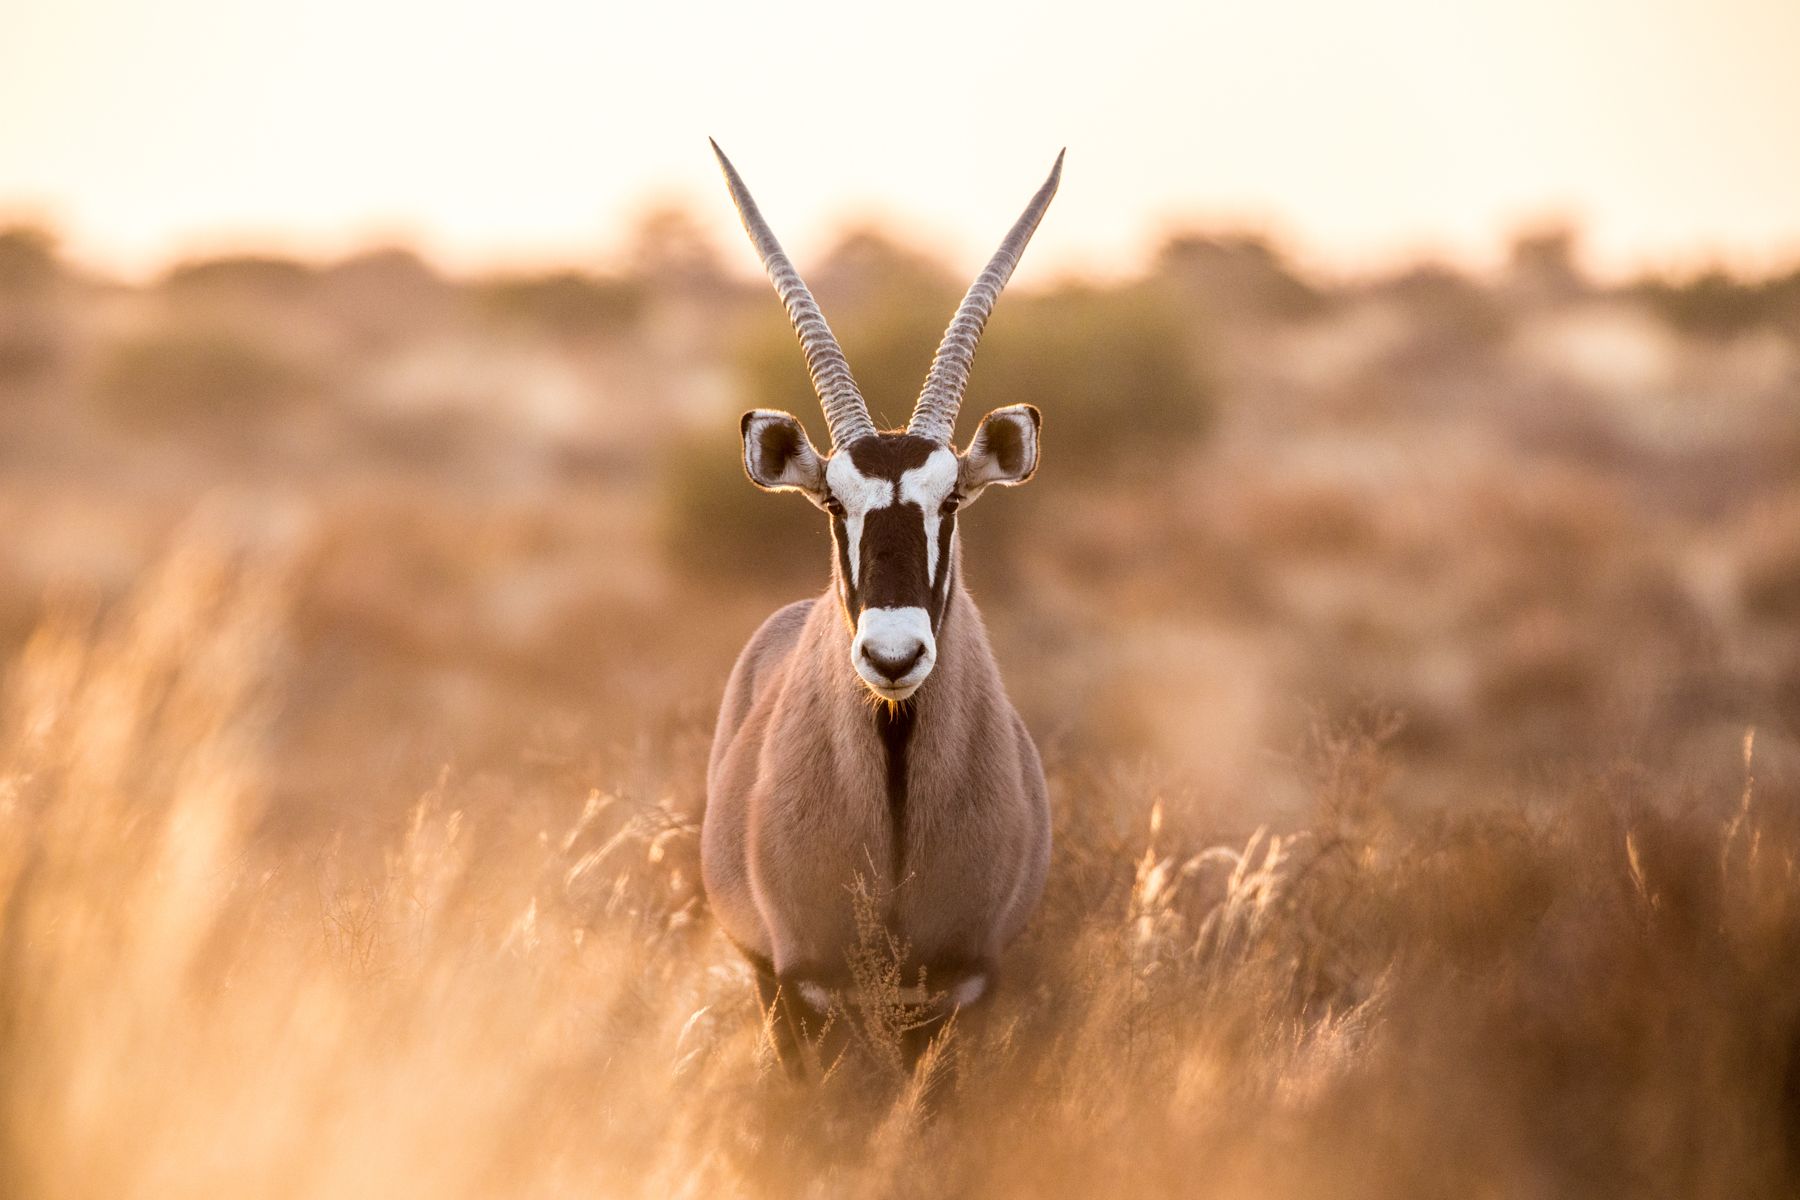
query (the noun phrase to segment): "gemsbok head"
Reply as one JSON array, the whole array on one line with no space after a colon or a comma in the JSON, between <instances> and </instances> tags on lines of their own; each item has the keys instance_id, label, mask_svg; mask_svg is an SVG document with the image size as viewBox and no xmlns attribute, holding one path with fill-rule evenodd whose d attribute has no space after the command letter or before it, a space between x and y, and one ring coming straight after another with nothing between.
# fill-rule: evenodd
<instances>
[{"instance_id":1,"label":"gemsbok head","mask_svg":"<svg viewBox=\"0 0 1800 1200\"><path fill-rule=\"evenodd\" d=\"M980 334L1059 184L1062 156L955 311L905 429L879 430L823 315L733 166L713 144L738 212L795 329L830 432L830 453L820 453L791 413L758 409L742 416L743 469L761 489L799 492L828 516L833 549L831 588L776 612L750 639L727 684L709 764L702 865L710 904L726 932L753 963L779 1045L787 1061L849 987L848 960L859 940L849 895L858 883L882 899L888 932L908 950L902 968L911 996L938 1017L975 1004L990 993L1001 948L1019 931L1041 892L1049 854L1049 805L1037 752L1002 686L979 614L962 584L957 533L958 513L989 487L1022 484L1037 470L1041 418L1025 403L990 411L961 452L952 438Z\"/></svg>"}]
</instances>

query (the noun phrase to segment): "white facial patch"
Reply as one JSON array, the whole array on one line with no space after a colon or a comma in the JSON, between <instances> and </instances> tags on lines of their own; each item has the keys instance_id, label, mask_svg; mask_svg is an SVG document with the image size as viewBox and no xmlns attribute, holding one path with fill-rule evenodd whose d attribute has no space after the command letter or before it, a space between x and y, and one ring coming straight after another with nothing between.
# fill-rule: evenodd
<instances>
[{"instance_id":1,"label":"white facial patch","mask_svg":"<svg viewBox=\"0 0 1800 1200\"><path fill-rule=\"evenodd\" d=\"M834 997L832 992L821 984L808 980L802 980L797 983L796 988L802 1000L815 1011L823 1013L831 1007Z\"/></svg>"},{"instance_id":2,"label":"white facial patch","mask_svg":"<svg viewBox=\"0 0 1800 1200\"><path fill-rule=\"evenodd\" d=\"M854 465L847 452L832 455L826 470L826 478L831 493L844 508L844 520L847 543L846 550L853 586L860 584L861 539L865 514L871 509L892 503L892 485L890 481L866 476Z\"/></svg>"},{"instance_id":3,"label":"white facial patch","mask_svg":"<svg viewBox=\"0 0 1800 1200\"><path fill-rule=\"evenodd\" d=\"M899 608L866 608L859 616L851 650L853 664L860 677L885 699L901 700L911 695L929 674L935 662L935 642L927 609L918 607ZM877 661L904 662L911 664L899 678L890 678L877 667Z\"/></svg>"},{"instance_id":4,"label":"white facial patch","mask_svg":"<svg viewBox=\"0 0 1800 1200\"><path fill-rule=\"evenodd\" d=\"M902 474L899 489L901 502L917 504L922 511L927 552L927 581L935 586L939 554L938 537L941 507L954 488L957 480L959 464L955 454L947 448L940 448L932 453L925 463Z\"/></svg>"},{"instance_id":5,"label":"white facial patch","mask_svg":"<svg viewBox=\"0 0 1800 1200\"><path fill-rule=\"evenodd\" d=\"M976 973L965 977L952 988L948 996L949 1005L953 1008L960 1008L975 1004L986 993L988 980L986 974Z\"/></svg>"},{"instance_id":6,"label":"white facial patch","mask_svg":"<svg viewBox=\"0 0 1800 1200\"><path fill-rule=\"evenodd\" d=\"M978 973L966 977L947 992L921 985L901 986L893 995L902 1004L918 1006L934 1005L941 1015L974 1004L985 995L988 987L988 975ZM803 981L798 986L803 998L822 1012L835 999L854 1005L879 1003L876 997L865 998L853 992L839 996L814 983Z\"/></svg>"}]
</instances>

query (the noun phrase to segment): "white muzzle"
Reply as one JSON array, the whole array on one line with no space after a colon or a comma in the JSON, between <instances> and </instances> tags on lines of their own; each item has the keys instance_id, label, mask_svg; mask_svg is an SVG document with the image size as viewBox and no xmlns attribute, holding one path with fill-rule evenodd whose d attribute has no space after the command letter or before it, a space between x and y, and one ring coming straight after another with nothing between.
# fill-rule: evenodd
<instances>
[{"instance_id":1,"label":"white muzzle","mask_svg":"<svg viewBox=\"0 0 1800 1200\"><path fill-rule=\"evenodd\" d=\"M859 675L875 693L888 700L904 700L914 692L931 672L935 662L935 643L928 612L920 607L865 609L859 616L851 650L853 665Z\"/></svg>"}]
</instances>

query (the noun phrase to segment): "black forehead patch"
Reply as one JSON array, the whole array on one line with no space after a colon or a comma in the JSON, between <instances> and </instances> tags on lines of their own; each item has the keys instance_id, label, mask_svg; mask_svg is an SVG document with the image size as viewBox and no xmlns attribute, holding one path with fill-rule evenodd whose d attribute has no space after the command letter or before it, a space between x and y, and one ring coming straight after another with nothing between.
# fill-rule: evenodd
<instances>
[{"instance_id":1,"label":"black forehead patch","mask_svg":"<svg viewBox=\"0 0 1800 1200\"><path fill-rule=\"evenodd\" d=\"M851 461L865 477L898 481L904 472L922 466L941 445L932 439L908 433L879 433L859 439L847 448Z\"/></svg>"},{"instance_id":2,"label":"black forehead patch","mask_svg":"<svg viewBox=\"0 0 1800 1200\"><path fill-rule=\"evenodd\" d=\"M865 516L861 539L861 567L858 591L866 607L927 607L930 599L927 565L925 530L917 509L896 505L872 509Z\"/></svg>"}]
</instances>

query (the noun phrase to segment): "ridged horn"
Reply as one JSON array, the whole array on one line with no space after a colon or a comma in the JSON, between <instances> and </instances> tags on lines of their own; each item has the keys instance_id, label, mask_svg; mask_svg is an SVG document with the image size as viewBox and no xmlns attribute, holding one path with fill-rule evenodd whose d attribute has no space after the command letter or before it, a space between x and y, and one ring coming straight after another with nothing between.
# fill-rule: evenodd
<instances>
[{"instance_id":1,"label":"ridged horn","mask_svg":"<svg viewBox=\"0 0 1800 1200\"><path fill-rule=\"evenodd\" d=\"M1065 151L1059 153L1051 172L961 302L942 339L908 425L908 432L949 445L952 438L957 414L965 392L977 344L1002 289L1008 281L1058 188Z\"/></svg>"},{"instance_id":2,"label":"ridged horn","mask_svg":"<svg viewBox=\"0 0 1800 1200\"><path fill-rule=\"evenodd\" d=\"M822 404L834 449L844 447L876 431L864 399L852 376L848 362L817 304L768 225L732 163L713 139L709 139L727 182L742 223L784 305L800 341L814 388Z\"/></svg>"}]
</instances>

